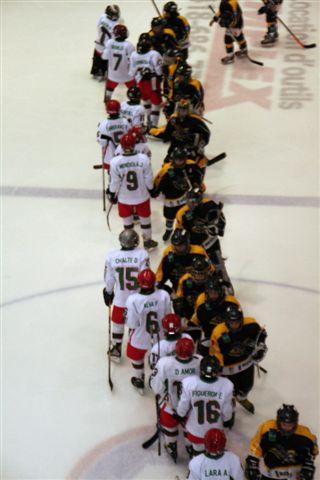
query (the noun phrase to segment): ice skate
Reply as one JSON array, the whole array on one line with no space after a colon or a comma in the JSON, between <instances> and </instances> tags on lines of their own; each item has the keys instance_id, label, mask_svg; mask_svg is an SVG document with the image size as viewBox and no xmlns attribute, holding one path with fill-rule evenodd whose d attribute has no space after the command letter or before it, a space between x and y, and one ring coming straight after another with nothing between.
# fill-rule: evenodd
<instances>
[{"instance_id":1,"label":"ice skate","mask_svg":"<svg viewBox=\"0 0 320 480\"><path fill-rule=\"evenodd\" d=\"M241 50L237 50L239 51L235 52L236 57L239 58L246 58L248 53L247 49L243 49Z\"/></svg>"},{"instance_id":2,"label":"ice skate","mask_svg":"<svg viewBox=\"0 0 320 480\"><path fill-rule=\"evenodd\" d=\"M133 377L132 376L131 381L132 385L134 386L140 395L144 395L144 389L145 383L144 385L144 380L143 378Z\"/></svg>"},{"instance_id":3,"label":"ice skate","mask_svg":"<svg viewBox=\"0 0 320 480\"><path fill-rule=\"evenodd\" d=\"M177 456L178 458L177 449L177 442L173 442L168 444L167 445L166 443L165 448L167 452L171 457L176 464L177 460Z\"/></svg>"},{"instance_id":4,"label":"ice skate","mask_svg":"<svg viewBox=\"0 0 320 480\"><path fill-rule=\"evenodd\" d=\"M233 53L232 55L228 55L224 57L221 59L221 63L225 65L229 64L234 63L234 57L235 57Z\"/></svg>"},{"instance_id":5,"label":"ice skate","mask_svg":"<svg viewBox=\"0 0 320 480\"><path fill-rule=\"evenodd\" d=\"M240 403L243 407L244 409L253 414L255 413L255 408L252 402L251 402L247 399L245 399L241 400L237 399L238 403Z\"/></svg>"},{"instance_id":6,"label":"ice skate","mask_svg":"<svg viewBox=\"0 0 320 480\"><path fill-rule=\"evenodd\" d=\"M162 237L163 241L168 241L170 239L172 232L172 230L166 230Z\"/></svg>"},{"instance_id":7,"label":"ice skate","mask_svg":"<svg viewBox=\"0 0 320 480\"><path fill-rule=\"evenodd\" d=\"M119 343L113 344L110 350L110 360L111 360L116 363L120 363L121 359L121 344ZM109 352L108 350L108 354L109 356Z\"/></svg>"},{"instance_id":8,"label":"ice skate","mask_svg":"<svg viewBox=\"0 0 320 480\"><path fill-rule=\"evenodd\" d=\"M151 239L146 239L148 240L144 240L143 244L145 249L148 251L152 251L153 250L158 246L158 242L155 241Z\"/></svg>"}]
</instances>

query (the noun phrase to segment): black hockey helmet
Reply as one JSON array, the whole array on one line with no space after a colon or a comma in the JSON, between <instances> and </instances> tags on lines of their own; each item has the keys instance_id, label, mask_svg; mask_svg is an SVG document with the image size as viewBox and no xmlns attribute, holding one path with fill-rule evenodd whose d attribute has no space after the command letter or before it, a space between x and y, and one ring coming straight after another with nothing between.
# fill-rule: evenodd
<instances>
[{"instance_id":1,"label":"black hockey helmet","mask_svg":"<svg viewBox=\"0 0 320 480\"><path fill-rule=\"evenodd\" d=\"M178 118L183 120L184 118L192 113L192 108L190 100L185 98L183 98L177 103L176 110Z\"/></svg>"},{"instance_id":2,"label":"black hockey helmet","mask_svg":"<svg viewBox=\"0 0 320 480\"><path fill-rule=\"evenodd\" d=\"M299 414L297 410L294 405L283 404L277 411L277 426L282 435L287 436L291 435L296 430L298 423Z\"/></svg>"},{"instance_id":3,"label":"black hockey helmet","mask_svg":"<svg viewBox=\"0 0 320 480\"><path fill-rule=\"evenodd\" d=\"M180 76L180 82L181 80L186 81L190 79L192 74L192 67L188 64L185 62L183 62L177 67L174 73L176 80L177 78L179 80L178 76L179 78Z\"/></svg>"},{"instance_id":4,"label":"black hockey helmet","mask_svg":"<svg viewBox=\"0 0 320 480\"><path fill-rule=\"evenodd\" d=\"M216 275L212 275L208 280L206 283L206 293L209 300L215 303L219 304L225 297L224 288L223 289L224 284L223 279L220 277Z\"/></svg>"},{"instance_id":5,"label":"black hockey helmet","mask_svg":"<svg viewBox=\"0 0 320 480\"><path fill-rule=\"evenodd\" d=\"M139 102L141 99L141 93L140 89L136 86L132 86L134 87L130 87L127 91L127 95L128 99L134 102Z\"/></svg>"},{"instance_id":6,"label":"black hockey helmet","mask_svg":"<svg viewBox=\"0 0 320 480\"><path fill-rule=\"evenodd\" d=\"M202 200L203 196L201 189L198 187L196 187L188 192L186 197L186 201L190 209L194 208L200 204Z\"/></svg>"},{"instance_id":7,"label":"black hockey helmet","mask_svg":"<svg viewBox=\"0 0 320 480\"><path fill-rule=\"evenodd\" d=\"M115 40L120 41L120 42L126 40L124 39L128 38L129 34L128 30L126 26L122 24L118 24L113 28L113 32Z\"/></svg>"},{"instance_id":8,"label":"black hockey helmet","mask_svg":"<svg viewBox=\"0 0 320 480\"><path fill-rule=\"evenodd\" d=\"M188 158L188 150L185 148L180 146L176 146L171 153L170 158L174 166L178 168L183 168Z\"/></svg>"},{"instance_id":9,"label":"black hockey helmet","mask_svg":"<svg viewBox=\"0 0 320 480\"><path fill-rule=\"evenodd\" d=\"M212 265L211 262L209 258L204 256L205 255L198 256L193 258L191 266L191 271L192 277L196 283L205 283L212 269Z\"/></svg>"},{"instance_id":10,"label":"black hockey helmet","mask_svg":"<svg viewBox=\"0 0 320 480\"><path fill-rule=\"evenodd\" d=\"M160 26L162 31L162 29L166 24L166 23L165 19L160 16L158 17L154 17L151 22L151 28L153 31L156 27L158 30Z\"/></svg>"},{"instance_id":11,"label":"black hockey helmet","mask_svg":"<svg viewBox=\"0 0 320 480\"><path fill-rule=\"evenodd\" d=\"M148 33L142 33L139 38L137 45L137 51L139 54L143 54L148 52L149 51L150 51L152 44L151 39Z\"/></svg>"},{"instance_id":12,"label":"black hockey helmet","mask_svg":"<svg viewBox=\"0 0 320 480\"><path fill-rule=\"evenodd\" d=\"M221 369L221 366L219 361L217 357L213 355L214 356L207 356L203 357L200 363L200 378L205 381L210 382L215 381Z\"/></svg>"},{"instance_id":13,"label":"black hockey helmet","mask_svg":"<svg viewBox=\"0 0 320 480\"><path fill-rule=\"evenodd\" d=\"M164 65L171 65L176 63L181 56L181 51L175 48L170 47L164 52L162 60Z\"/></svg>"},{"instance_id":14,"label":"black hockey helmet","mask_svg":"<svg viewBox=\"0 0 320 480\"><path fill-rule=\"evenodd\" d=\"M119 241L122 248L123 249L127 250L131 250L137 247L139 243L139 236L137 232L133 229L125 229L120 233L119 237Z\"/></svg>"},{"instance_id":15,"label":"black hockey helmet","mask_svg":"<svg viewBox=\"0 0 320 480\"><path fill-rule=\"evenodd\" d=\"M178 11L178 7L176 3L172 1L169 1L164 5L163 10L164 13L169 16L175 16L179 15Z\"/></svg>"},{"instance_id":16,"label":"black hockey helmet","mask_svg":"<svg viewBox=\"0 0 320 480\"><path fill-rule=\"evenodd\" d=\"M118 5L108 5L105 10L105 13L108 19L115 21L119 20L120 16L120 9Z\"/></svg>"},{"instance_id":17,"label":"black hockey helmet","mask_svg":"<svg viewBox=\"0 0 320 480\"><path fill-rule=\"evenodd\" d=\"M224 321L229 329L230 330L235 332L241 330L241 329L243 325L243 313L240 305L236 303L230 301L226 301L223 306L222 317Z\"/></svg>"},{"instance_id":18,"label":"black hockey helmet","mask_svg":"<svg viewBox=\"0 0 320 480\"><path fill-rule=\"evenodd\" d=\"M190 234L187 230L183 229L177 229L179 228L175 229L171 237L171 243L173 246L174 252L178 255L184 255L188 253L190 244Z\"/></svg>"}]
</instances>

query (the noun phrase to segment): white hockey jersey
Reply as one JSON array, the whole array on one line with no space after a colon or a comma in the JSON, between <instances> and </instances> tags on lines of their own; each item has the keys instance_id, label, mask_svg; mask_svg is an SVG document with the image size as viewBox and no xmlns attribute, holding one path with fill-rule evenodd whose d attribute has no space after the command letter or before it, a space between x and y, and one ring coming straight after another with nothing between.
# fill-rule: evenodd
<instances>
[{"instance_id":1,"label":"white hockey jersey","mask_svg":"<svg viewBox=\"0 0 320 480\"><path fill-rule=\"evenodd\" d=\"M126 40L121 42L114 39L110 39L107 43L105 48L102 54L102 59L108 60L108 79L115 82L120 83L124 83L133 80L134 76L129 72L130 62L130 58L131 54L136 50L132 43Z\"/></svg>"},{"instance_id":2,"label":"white hockey jersey","mask_svg":"<svg viewBox=\"0 0 320 480\"><path fill-rule=\"evenodd\" d=\"M137 279L139 272L148 267L150 262L148 253L143 248L137 248L130 250L126 250L120 249L109 252L106 259L105 264L104 277L107 293L115 293L113 304L119 307L125 307L127 299L131 294L136 292L139 288Z\"/></svg>"},{"instance_id":3,"label":"white hockey jersey","mask_svg":"<svg viewBox=\"0 0 320 480\"><path fill-rule=\"evenodd\" d=\"M235 454L233 452L225 451L221 457L216 459L208 457L204 454L201 454L193 458L189 463L189 473L187 480L244 480L244 476L239 457Z\"/></svg>"},{"instance_id":4,"label":"white hockey jersey","mask_svg":"<svg viewBox=\"0 0 320 480\"><path fill-rule=\"evenodd\" d=\"M188 361L180 361L174 356L168 356L160 358L150 378L150 385L155 393L163 396L166 391L168 392L169 402L170 406L176 411L182 390L182 381L187 377L199 374L201 356L195 355Z\"/></svg>"},{"instance_id":5,"label":"white hockey jersey","mask_svg":"<svg viewBox=\"0 0 320 480\"><path fill-rule=\"evenodd\" d=\"M130 342L133 347L140 349L150 349L152 345L152 336L154 332L158 332L160 338L163 338L163 330L161 322L162 318L167 314L171 312L171 306L170 297L167 291L159 289L148 295L136 293L128 298L126 305L126 323L129 328L134 330L130 338Z\"/></svg>"},{"instance_id":6,"label":"white hockey jersey","mask_svg":"<svg viewBox=\"0 0 320 480\"><path fill-rule=\"evenodd\" d=\"M139 153L146 155L151 159L151 150L147 142L141 142L135 144L135 150L138 154ZM119 144L116 149L114 153L115 156L124 154L123 153L123 150L121 145Z\"/></svg>"},{"instance_id":7,"label":"white hockey jersey","mask_svg":"<svg viewBox=\"0 0 320 480\"><path fill-rule=\"evenodd\" d=\"M119 202L130 205L135 205L145 202L150 196L149 192L153 187L153 175L150 160L146 155L135 153L131 155L120 155L116 156L111 160L110 167L110 176L109 191L117 194Z\"/></svg>"},{"instance_id":8,"label":"white hockey jersey","mask_svg":"<svg viewBox=\"0 0 320 480\"><path fill-rule=\"evenodd\" d=\"M148 72L152 75L162 76L162 57L159 52L154 50L150 50L149 52L142 54L135 52L132 53L130 59L130 67L129 74L133 77L135 77L137 83L141 81L143 74Z\"/></svg>"},{"instance_id":9,"label":"white hockey jersey","mask_svg":"<svg viewBox=\"0 0 320 480\"><path fill-rule=\"evenodd\" d=\"M226 378L218 377L216 381L212 383L203 381L199 376L193 376L182 381L182 391L177 411L180 416L184 417L191 408L186 425L186 430L195 436L200 438L204 438L206 432L211 428L216 428L223 429L223 422L231 419L233 412L232 397L233 399L233 383Z\"/></svg>"},{"instance_id":10,"label":"white hockey jersey","mask_svg":"<svg viewBox=\"0 0 320 480\"><path fill-rule=\"evenodd\" d=\"M171 355L174 355L175 351L176 343L178 339L172 340L162 339L153 346L150 353L149 360L149 364L151 367L153 369L160 358ZM188 334L183 332L180 338L193 338Z\"/></svg>"},{"instance_id":11,"label":"white hockey jersey","mask_svg":"<svg viewBox=\"0 0 320 480\"><path fill-rule=\"evenodd\" d=\"M112 158L114 157L116 148L119 144L121 137L128 131L129 127L129 122L124 118L120 117L118 118L108 118L103 120L98 124L97 139L98 143L101 145L103 153L103 162L109 165Z\"/></svg>"},{"instance_id":12,"label":"white hockey jersey","mask_svg":"<svg viewBox=\"0 0 320 480\"><path fill-rule=\"evenodd\" d=\"M119 20L114 21L109 19L106 14L103 14L99 19L97 25L97 38L95 41L95 49L100 53L102 53L106 46L108 40L114 37L113 34L113 29L115 25L119 24ZM102 29L103 26L106 31L106 33L102 32L101 27Z\"/></svg>"},{"instance_id":13,"label":"white hockey jersey","mask_svg":"<svg viewBox=\"0 0 320 480\"><path fill-rule=\"evenodd\" d=\"M125 101L120 104L122 105L121 106L120 113L123 118L126 118L130 125L131 126L141 126L144 124L145 116L145 109L143 105L131 105L127 102Z\"/></svg>"}]
</instances>

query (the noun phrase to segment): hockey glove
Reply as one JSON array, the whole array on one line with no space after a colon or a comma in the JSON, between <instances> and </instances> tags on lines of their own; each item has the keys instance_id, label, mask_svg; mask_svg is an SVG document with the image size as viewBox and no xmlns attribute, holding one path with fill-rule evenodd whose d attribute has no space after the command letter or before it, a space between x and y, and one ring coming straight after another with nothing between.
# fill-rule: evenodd
<instances>
[{"instance_id":1,"label":"hockey glove","mask_svg":"<svg viewBox=\"0 0 320 480\"><path fill-rule=\"evenodd\" d=\"M259 15L267 13L267 8L264 4L264 6L260 7L258 11L257 12L258 16Z\"/></svg>"},{"instance_id":2,"label":"hockey glove","mask_svg":"<svg viewBox=\"0 0 320 480\"><path fill-rule=\"evenodd\" d=\"M248 479L249 480L260 480L261 476L259 468L259 459L255 457L249 455L246 459L246 461L245 474Z\"/></svg>"},{"instance_id":3,"label":"hockey glove","mask_svg":"<svg viewBox=\"0 0 320 480\"><path fill-rule=\"evenodd\" d=\"M151 197L154 198L158 197L160 193L159 190L158 191L155 187L149 190L149 192Z\"/></svg>"},{"instance_id":4,"label":"hockey glove","mask_svg":"<svg viewBox=\"0 0 320 480\"><path fill-rule=\"evenodd\" d=\"M252 355L252 359L256 362L261 362L265 356L267 352L268 348L267 347L264 343L259 343L256 348L255 352Z\"/></svg>"},{"instance_id":5,"label":"hockey glove","mask_svg":"<svg viewBox=\"0 0 320 480\"><path fill-rule=\"evenodd\" d=\"M225 428L229 428L231 430L234 424L235 418L235 414L233 413L231 418L228 421L224 421L223 423L223 427Z\"/></svg>"},{"instance_id":6,"label":"hockey glove","mask_svg":"<svg viewBox=\"0 0 320 480\"><path fill-rule=\"evenodd\" d=\"M109 307L112 303L113 302L114 294L113 292L109 294L106 289L105 287L103 290L103 294L105 305Z\"/></svg>"},{"instance_id":7,"label":"hockey glove","mask_svg":"<svg viewBox=\"0 0 320 480\"><path fill-rule=\"evenodd\" d=\"M110 202L110 203L115 204L117 204L118 200L116 195L115 192L108 191L110 190L108 188L106 191L106 194Z\"/></svg>"}]
</instances>

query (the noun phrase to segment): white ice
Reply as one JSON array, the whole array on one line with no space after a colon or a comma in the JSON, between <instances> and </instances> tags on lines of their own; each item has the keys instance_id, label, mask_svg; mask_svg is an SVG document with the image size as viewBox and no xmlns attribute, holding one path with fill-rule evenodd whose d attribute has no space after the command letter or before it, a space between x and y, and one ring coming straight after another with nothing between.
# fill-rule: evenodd
<instances>
[{"instance_id":1,"label":"white ice","mask_svg":"<svg viewBox=\"0 0 320 480\"><path fill-rule=\"evenodd\" d=\"M183 457L176 467L165 454L159 459L155 446L144 452L139 445L154 432L155 418L153 396L138 397L130 385L131 368L128 359L112 370L115 388L111 394L106 381L107 314L102 298L104 258L108 250L118 245L117 237L122 225L115 208L111 216L112 233L108 232L99 194L101 187L100 173L91 168L101 157L95 140L96 124L104 117L103 86L91 79L89 74L96 22L106 5L101 1L46 1L32 2L4 1L2 29L3 128L2 143L3 170L2 223L3 232L2 263L3 267L2 310L2 479L61 479L65 478L124 479L173 479L177 473L183 479L188 467ZM263 364L269 374L257 379L252 398L256 406L256 414L251 416L238 407L235 427L230 436L229 446L244 458L250 437L261 422L272 417L283 402L295 404L300 412L300 420L316 433L319 425L319 313L318 294L319 290L318 146L317 50L300 50L281 29L280 43L270 51L263 50L258 44L264 32L263 18L254 16L246 25L252 56L264 59L264 71L244 60L233 66L220 66L219 55L224 53L222 31L216 34L211 29L199 50L191 52L191 64L202 59L201 79L206 82L209 109L204 114L213 124L213 133L208 152L212 156L226 150L228 158L207 171L207 191L225 202L227 225L223 248L236 291L246 314L255 317L268 331L269 354ZM279 104L285 65L285 54L299 54L293 67L303 68L303 85L312 92L312 100L305 101L301 109L279 109ZM118 1L134 43L155 14L151 1ZM222 78L220 96L230 97L235 84L251 89L270 87L271 108L266 109L250 101L210 107ZM160 200L152 202L154 235L159 242L159 249L152 253L152 264L155 269L164 246L161 238L164 228ZM208 27L207 2L186 0L181 3L182 15L198 10L200 18L191 15L194 28ZM306 4L314 27L306 32L305 41L316 41L317 2L298 2ZM166 149L160 142L152 142L154 172L159 169ZM281 16L288 21L294 0L285 0ZM242 2L245 11L255 11L261 2ZM124 100L126 91L120 88L116 95Z\"/></svg>"}]
</instances>

